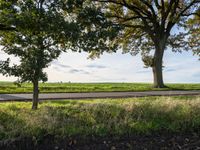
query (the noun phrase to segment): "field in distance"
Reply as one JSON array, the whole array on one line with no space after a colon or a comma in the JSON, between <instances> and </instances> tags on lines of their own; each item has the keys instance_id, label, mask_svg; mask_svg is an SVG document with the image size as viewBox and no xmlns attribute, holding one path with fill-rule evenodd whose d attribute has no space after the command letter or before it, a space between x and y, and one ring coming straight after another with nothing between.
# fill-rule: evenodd
<instances>
[{"instance_id":1,"label":"field in distance","mask_svg":"<svg viewBox=\"0 0 200 150\"><path fill-rule=\"evenodd\" d=\"M152 87L152 84L148 83L40 83L40 92L43 93L54 93L83 92L110 92L129 91L141 91L160 90L200 90L200 83L198 84L165 84L169 87L168 88L160 89L156 89ZM7 93L5 94L12 93L32 93L32 88L33 88L31 83L24 83L20 86L17 85L12 82L0 82L0 94Z\"/></svg>"}]
</instances>

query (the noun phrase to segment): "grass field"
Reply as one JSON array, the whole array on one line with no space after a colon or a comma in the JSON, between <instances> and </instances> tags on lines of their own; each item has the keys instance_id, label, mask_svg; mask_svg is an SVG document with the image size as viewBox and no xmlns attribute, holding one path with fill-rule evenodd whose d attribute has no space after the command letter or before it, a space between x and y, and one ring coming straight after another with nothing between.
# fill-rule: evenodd
<instances>
[{"instance_id":1,"label":"grass field","mask_svg":"<svg viewBox=\"0 0 200 150\"><path fill-rule=\"evenodd\" d=\"M67 92L102 92L121 91L139 91L158 90L200 90L200 84L168 84L166 85L170 88L160 89L154 89L151 84L146 83L40 83L40 92L43 93L51 93L56 92L60 93ZM20 86L22 87L19 87L11 82L0 82L0 93L31 93L32 91L32 84L29 83L25 83Z\"/></svg>"},{"instance_id":2,"label":"grass field","mask_svg":"<svg viewBox=\"0 0 200 150\"><path fill-rule=\"evenodd\" d=\"M180 133L191 132L199 132L200 128L200 97L193 97L190 96L186 97L160 97L119 99L113 99L81 100L49 101L40 103L38 111L31 111L31 102L14 102L0 103L0 140L10 139L18 137L30 137L41 138L45 135L53 135L61 137L64 136L75 136L79 135L83 136L104 136L113 135L115 136L141 134L148 134L158 132Z\"/></svg>"}]
</instances>

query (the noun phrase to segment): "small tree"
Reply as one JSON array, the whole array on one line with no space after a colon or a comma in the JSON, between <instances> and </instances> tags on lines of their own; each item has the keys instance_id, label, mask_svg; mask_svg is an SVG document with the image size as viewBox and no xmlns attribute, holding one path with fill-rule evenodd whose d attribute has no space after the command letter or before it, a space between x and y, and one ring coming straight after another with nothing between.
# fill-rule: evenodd
<instances>
[{"instance_id":1,"label":"small tree","mask_svg":"<svg viewBox=\"0 0 200 150\"><path fill-rule=\"evenodd\" d=\"M20 59L20 64L9 65L9 60L2 62L0 66L2 74L12 75L20 78L17 80L21 83L22 82L29 81L33 83L33 102L32 109L37 109L38 105L38 96L39 92L38 87L38 81L47 81L47 74L42 70L49 66L50 62L55 59L60 55L61 51L71 47L78 36L77 35L79 32L79 28L77 24L67 15L68 11L62 12L61 7L65 4L71 4L60 1L38 0L23 0L15 3L13 8L14 14L8 18L8 22L18 29L13 32L2 32L0 44L4 47L2 50L8 54L12 54Z\"/></svg>"},{"instance_id":2,"label":"small tree","mask_svg":"<svg viewBox=\"0 0 200 150\"><path fill-rule=\"evenodd\" d=\"M129 52L134 55L138 54L140 52L142 55L142 59L147 67L151 67L153 71L154 83L154 88L161 88L165 87L163 80L163 71L162 73L164 52L167 48L171 48L174 51L188 50L190 47L188 44L187 33L188 27L186 23L190 16L194 15L196 11L200 5L200 0L91 0L96 2L96 4L101 5L102 13L108 13L107 16L112 22L123 27L123 29L120 33L115 39L115 42L119 44L118 48L122 48L124 52ZM173 31L174 28L177 31ZM182 28L183 30L177 30ZM183 33L184 28L185 30Z\"/></svg>"},{"instance_id":3,"label":"small tree","mask_svg":"<svg viewBox=\"0 0 200 150\"><path fill-rule=\"evenodd\" d=\"M1 39L0 43L3 47L3 51L10 55L14 55L20 59L20 64L10 65L10 60L0 62L0 71L5 75L11 75L19 77L19 83L29 81L33 83L33 102L32 109L37 109L38 105L38 93L39 95L38 84L39 81L47 81L47 74L42 70L50 65L50 63L60 55L61 51L70 50L75 51L82 51L93 52L98 49L102 51L104 50L109 51L116 46L108 46L108 41L112 41L117 34L118 26L111 28L111 23L107 21L103 13L87 1L85 2L81 0L21 0L14 4L13 11L14 12L7 20L16 30L8 33L6 32L1 33ZM7 15L3 16L5 20Z\"/></svg>"}]
</instances>

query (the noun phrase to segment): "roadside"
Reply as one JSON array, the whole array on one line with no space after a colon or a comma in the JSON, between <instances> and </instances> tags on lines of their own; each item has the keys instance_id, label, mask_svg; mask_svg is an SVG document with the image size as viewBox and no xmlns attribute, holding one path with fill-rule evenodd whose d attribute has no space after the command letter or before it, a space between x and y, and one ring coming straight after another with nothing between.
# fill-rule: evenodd
<instances>
[{"instance_id":1,"label":"roadside","mask_svg":"<svg viewBox=\"0 0 200 150\"><path fill-rule=\"evenodd\" d=\"M52 100L73 99L91 99L98 98L120 98L137 97L156 96L179 96L196 95L200 95L200 90L183 91L177 90L173 90L175 91L153 91L135 92L98 92L80 93L47 93L45 94L43 93L39 95L39 99L42 100ZM0 94L0 102L11 101L28 101L32 100L32 94Z\"/></svg>"},{"instance_id":2,"label":"roadside","mask_svg":"<svg viewBox=\"0 0 200 150\"><path fill-rule=\"evenodd\" d=\"M51 149L60 150L124 150L132 149L137 150L153 150L157 149L172 150L180 150L178 149L188 150L199 149L200 145L200 96L186 96L164 97L158 96L156 97L126 98L120 99L102 99L80 100L44 101L39 105L39 109L35 111L30 110L31 106L31 102L16 102L0 103L0 149L5 150L24 150L28 149L49 150Z\"/></svg>"}]
</instances>

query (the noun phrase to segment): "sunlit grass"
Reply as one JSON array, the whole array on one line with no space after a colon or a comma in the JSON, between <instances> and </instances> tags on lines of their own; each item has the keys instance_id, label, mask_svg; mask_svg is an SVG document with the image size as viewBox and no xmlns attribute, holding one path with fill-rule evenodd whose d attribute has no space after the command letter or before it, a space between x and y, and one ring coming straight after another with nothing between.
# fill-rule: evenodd
<instances>
[{"instance_id":1,"label":"sunlit grass","mask_svg":"<svg viewBox=\"0 0 200 150\"><path fill-rule=\"evenodd\" d=\"M152 88L152 84L144 83L40 83L40 92L42 93L46 93L51 92L49 93L56 92L58 93L63 92L103 92L122 91L139 91L158 90L200 90L200 84L168 84L166 85L170 88L160 89L156 89ZM31 93L32 91L32 84L30 83L25 83L20 86L22 87L19 87L11 82L0 82L0 93Z\"/></svg>"},{"instance_id":2,"label":"sunlit grass","mask_svg":"<svg viewBox=\"0 0 200 150\"><path fill-rule=\"evenodd\" d=\"M31 111L31 102L16 102L0 103L0 140L4 139L8 139L16 137L33 137L40 138L45 135L49 134L59 136L88 136L95 135L100 136L113 135L118 136L122 135L143 134L149 134L155 132L199 132L200 126L200 97L175 97L171 98L167 97L152 97L150 98L140 98L118 99L108 99L86 100L78 100L52 101L42 102L38 110L36 111Z\"/></svg>"}]
</instances>

